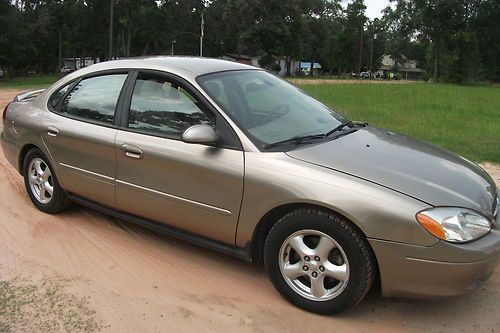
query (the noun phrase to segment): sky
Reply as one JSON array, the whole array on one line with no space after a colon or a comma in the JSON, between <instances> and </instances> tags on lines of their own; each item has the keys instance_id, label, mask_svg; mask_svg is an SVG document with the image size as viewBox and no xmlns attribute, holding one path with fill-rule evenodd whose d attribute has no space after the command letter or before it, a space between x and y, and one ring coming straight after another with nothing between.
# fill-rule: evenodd
<instances>
[{"instance_id":1,"label":"sky","mask_svg":"<svg viewBox=\"0 0 500 333\"><path fill-rule=\"evenodd\" d=\"M373 19L377 17L381 17L382 16L381 12L388 4L389 6L389 0L364 0L365 4L367 8L365 14L368 18ZM347 0L343 0L342 3L345 6L349 1Z\"/></svg>"}]
</instances>

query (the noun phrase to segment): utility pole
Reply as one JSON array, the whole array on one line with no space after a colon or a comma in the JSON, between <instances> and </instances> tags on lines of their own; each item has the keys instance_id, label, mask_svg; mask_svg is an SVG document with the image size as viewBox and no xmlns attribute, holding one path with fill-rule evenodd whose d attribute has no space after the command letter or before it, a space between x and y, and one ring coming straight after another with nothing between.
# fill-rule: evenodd
<instances>
[{"instance_id":1,"label":"utility pole","mask_svg":"<svg viewBox=\"0 0 500 333\"><path fill-rule=\"evenodd\" d=\"M109 37L109 59L110 61L113 57L113 24L114 4L114 0L110 0L110 18Z\"/></svg>"},{"instance_id":2,"label":"utility pole","mask_svg":"<svg viewBox=\"0 0 500 333\"><path fill-rule=\"evenodd\" d=\"M201 16L201 26L200 43L200 57L203 57L203 46L204 28L204 15L202 11Z\"/></svg>"},{"instance_id":3,"label":"utility pole","mask_svg":"<svg viewBox=\"0 0 500 333\"><path fill-rule=\"evenodd\" d=\"M171 45L171 54L173 57L174 53L174 46L176 42L176 40L172 40Z\"/></svg>"},{"instance_id":4,"label":"utility pole","mask_svg":"<svg viewBox=\"0 0 500 333\"><path fill-rule=\"evenodd\" d=\"M360 52L359 56L358 71L357 75L358 79L361 71L362 60L363 46L363 39L364 25L362 22L360 32L361 30L360 37Z\"/></svg>"}]
</instances>

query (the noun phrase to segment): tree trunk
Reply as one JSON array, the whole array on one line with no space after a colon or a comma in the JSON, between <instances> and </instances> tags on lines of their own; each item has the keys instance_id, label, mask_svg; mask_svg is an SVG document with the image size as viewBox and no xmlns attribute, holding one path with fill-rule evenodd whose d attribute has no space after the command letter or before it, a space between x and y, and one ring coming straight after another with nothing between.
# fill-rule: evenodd
<instances>
[{"instance_id":1,"label":"tree trunk","mask_svg":"<svg viewBox=\"0 0 500 333\"><path fill-rule=\"evenodd\" d=\"M110 0L110 17L109 36L109 50L108 55L110 61L113 57L113 25L114 5L114 0Z\"/></svg>"},{"instance_id":2,"label":"tree trunk","mask_svg":"<svg viewBox=\"0 0 500 333\"><path fill-rule=\"evenodd\" d=\"M313 77L314 75L314 71L315 55L315 50L313 50L313 54L311 63L310 68L310 76Z\"/></svg>"},{"instance_id":3,"label":"tree trunk","mask_svg":"<svg viewBox=\"0 0 500 333\"><path fill-rule=\"evenodd\" d=\"M363 44L363 34L364 30L363 25L360 30L360 50L359 57L357 78L359 79L359 74L361 71L362 62Z\"/></svg>"},{"instance_id":4,"label":"tree trunk","mask_svg":"<svg viewBox=\"0 0 500 333\"><path fill-rule=\"evenodd\" d=\"M121 30L122 44L123 52L123 56L125 59L126 55L126 49L125 40L123 28Z\"/></svg>"},{"instance_id":5,"label":"tree trunk","mask_svg":"<svg viewBox=\"0 0 500 333\"><path fill-rule=\"evenodd\" d=\"M129 14L127 21L127 39L126 52L126 56L127 58L130 57L131 52L130 51L131 47L132 29L132 21L130 16Z\"/></svg>"},{"instance_id":6,"label":"tree trunk","mask_svg":"<svg viewBox=\"0 0 500 333\"><path fill-rule=\"evenodd\" d=\"M86 52L85 45L83 45L81 60L82 62L83 60L82 66L85 67L86 67Z\"/></svg>"},{"instance_id":7,"label":"tree trunk","mask_svg":"<svg viewBox=\"0 0 500 333\"><path fill-rule=\"evenodd\" d=\"M440 52L440 48L439 39L438 42L437 41L436 46L434 52L434 71L433 80L434 82L438 82L439 78L439 62Z\"/></svg>"},{"instance_id":8,"label":"tree trunk","mask_svg":"<svg viewBox=\"0 0 500 333\"><path fill-rule=\"evenodd\" d=\"M58 36L59 49L58 50L58 72L60 72L62 67L62 27L59 27Z\"/></svg>"}]
</instances>

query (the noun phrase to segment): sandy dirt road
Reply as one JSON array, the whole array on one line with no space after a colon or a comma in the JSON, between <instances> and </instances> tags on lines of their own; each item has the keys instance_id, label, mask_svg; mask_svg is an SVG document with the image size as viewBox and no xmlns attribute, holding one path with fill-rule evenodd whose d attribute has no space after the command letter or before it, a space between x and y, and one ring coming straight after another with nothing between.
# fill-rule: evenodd
<instances>
[{"instance_id":1,"label":"sandy dirt road","mask_svg":"<svg viewBox=\"0 0 500 333\"><path fill-rule=\"evenodd\" d=\"M267 278L263 268L168 237L153 233L76 205L61 214L53 216L44 214L36 210L26 195L21 177L6 161L0 151L0 267L0 331L78 331L89 332L99 330L106 332L232 332L468 332L497 332L500 328L500 270L496 270L488 282L478 290L462 297L440 301L416 301L382 298L376 289L355 309L335 317L321 316L308 313L291 306L278 295ZM0 91L0 107L14 95L17 91ZM495 180L500 183L500 168L488 165L489 170L496 170ZM17 296L7 298L1 293Z\"/></svg>"}]
</instances>

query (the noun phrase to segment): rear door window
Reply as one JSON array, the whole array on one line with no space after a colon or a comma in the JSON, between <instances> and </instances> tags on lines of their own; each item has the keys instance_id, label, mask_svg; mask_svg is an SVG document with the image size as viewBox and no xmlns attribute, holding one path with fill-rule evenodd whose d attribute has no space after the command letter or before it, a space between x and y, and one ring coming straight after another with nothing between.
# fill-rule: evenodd
<instances>
[{"instance_id":1,"label":"rear door window","mask_svg":"<svg viewBox=\"0 0 500 333\"><path fill-rule=\"evenodd\" d=\"M127 74L110 74L81 80L72 90L63 101L60 111L64 114L77 118L88 121L106 124L113 124L116 106L122 87L127 77Z\"/></svg>"}]
</instances>

